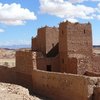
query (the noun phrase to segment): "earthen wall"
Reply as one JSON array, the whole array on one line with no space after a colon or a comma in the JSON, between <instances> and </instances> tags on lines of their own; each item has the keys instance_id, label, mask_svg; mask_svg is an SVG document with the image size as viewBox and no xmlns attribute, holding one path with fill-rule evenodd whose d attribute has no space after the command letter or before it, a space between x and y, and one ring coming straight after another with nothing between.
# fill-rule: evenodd
<instances>
[{"instance_id":1,"label":"earthen wall","mask_svg":"<svg viewBox=\"0 0 100 100\"><path fill-rule=\"evenodd\" d=\"M31 42L32 46L31 44L31 48L33 51L37 51L38 50L37 37L33 38L32 38Z\"/></svg>"},{"instance_id":2,"label":"earthen wall","mask_svg":"<svg viewBox=\"0 0 100 100\"><path fill-rule=\"evenodd\" d=\"M33 68L33 63L32 56L32 52L30 51L17 51L16 54L16 71L19 72L29 74L32 72Z\"/></svg>"},{"instance_id":3,"label":"earthen wall","mask_svg":"<svg viewBox=\"0 0 100 100\"><path fill-rule=\"evenodd\" d=\"M4 66L0 66L0 82L5 82L12 83L16 83L16 68L15 67L13 68L7 68L7 65L6 67Z\"/></svg>"},{"instance_id":4,"label":"earthen wall","mask_svg":"<svg viewBox=\"0 0 100 100\"><path fill-rule=\"evenodd\" d=\"M38 30L37 37L37 41L38 51L41 51L44 55L46 51L46 28L44 27L39 29Z\"/></svg>"},{"instance_id":5,"label":"earthen wall","mask_svg":"<svg viewBox=\"0 0 100 100\"><path fill-rule=\"evenodd\" d=\"M32 73L33 87L33 91L41 95L46 96L53 100L92 100L93 91L93 87L94 88L97 81L97 78L91 78L83 76L69 74L67 73L55 73L36 70L35 69Z\"/></svg>"},{"instance_id":6,"label":"earthen wall","mask_svg":"<svg viewBox=\"0 0 100 100\"><path fill-rule=\"evenodd\" d=\"M59 32L58 28L54 27L50 28L52 27L47 27L46 32L46 55L53 47L57 46L56 45L59 41Z\"/></svg>"},{"instance_id":7,"label":"earthen wall","mask_svg":"<svg viewBox=\"0 0 100 100\"><path fill-rule=\"evenodd\" d=\"M55 72L60 72L59 61L59 56L55 56L57 57L49 57L51 58L43 57L38 57L37 60L37 69L42 70L48 71L47 70L47 66L50 65L51 67L51 73L52 71Z\"/></svg>"},{"instance_id":8,"label":"earthen wall","mask_svg":"<svg viewBox=\"0 0 100 100\"><path fill-rule=\"evenodd\" d=\"M100 86L98 86L94 88L94 91L93 100L100 100Z\"/></svg>"},{"instance_id":9,"label":"earthen wall","mask_svg":"<svg viewBox=\"0 0 100 100\"><path fill-rule=\"evenodd\" d=\"M30 89L32 88L32 70L35 69L36 69L36 52L26 51L17 51L16 54L16 76L17 84L24 86Z\"/></svg>"},{"instance_id":10,"label":"earthen wall","mask_svg":"<svg viewBox=\"0 0 100 100\"><path fill-rule=\"evenodd\" d=\"M93 68L94 72L100 73L100 55L94 55L93 58Z\"/></svg>"}]
</instances>

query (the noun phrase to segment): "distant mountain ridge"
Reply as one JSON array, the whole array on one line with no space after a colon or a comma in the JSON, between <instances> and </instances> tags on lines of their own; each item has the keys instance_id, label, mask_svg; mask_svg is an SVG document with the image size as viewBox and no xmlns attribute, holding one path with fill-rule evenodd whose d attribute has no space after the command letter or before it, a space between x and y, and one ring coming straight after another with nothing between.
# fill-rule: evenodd
<instances>
[{"instance_id":1,"label":"distant mountain ridge","mask_svg":"<svg viewBox=\"0 0 100 100\"><path fill-rule=\"evenodd\" d=\"M93 45L94 49L95 47L99 47L100 49L100 45Z\"/></svg>"},{"instance_id":2,"label":"distant mountain ridge","mask_svg":"<svg viewBox=\"0 0 100 100\"><path fill-rule=\"evenodd\" d=\"M29 43L28 45L24 44L26 45L12 45L4 46L0 46L0 48L9 49L14 49L27 48L31 48L31 45ZM99 49L100 47L100 45L93 45L94 48L98 47Z\"/></svg>"},{"instance_id":3,"label":"distant mountain ridge","mask_svg":"<svg viewBox=\"0 0 100 100\"><path fill-rule=\"evenodd\" d=\"M26 48L31 48L31 45L9 45L7 46L0 46L0 48L13 49Z\"/></svg>"}]
</instances>

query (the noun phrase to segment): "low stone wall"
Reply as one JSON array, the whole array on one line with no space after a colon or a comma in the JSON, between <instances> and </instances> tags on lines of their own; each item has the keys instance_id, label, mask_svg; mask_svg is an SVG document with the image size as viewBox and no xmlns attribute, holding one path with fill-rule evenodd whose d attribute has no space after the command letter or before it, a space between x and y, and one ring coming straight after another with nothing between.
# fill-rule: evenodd
<instances>
[{"instance_id":1,"label":"low stone wall","mask_svg":"<svg viewBox=\"0 0 100 100\"><path fill-rule=\"evenodd\" d=\"M100 100L100 85L99 87L95 87L94 90L93 100Z\"/></svg>"},{"instance_id":2,"label":"low stone wall","mask_svg":"<svg viewBox=\"0 0 100 100\"><path fill-rule=\"evenodd\" d=\"M0 82L5 82L12 83L16 83L16 75L15 68L8 68L4 66L0 66Z\"/></svg>"},{"instance_id":3,"label":"low stone wall","mask_svg":"<svg viewBox=\"0 0 100 100\"><path fill-rule=\"evenodd\" d=\"M32 90L32 75L24 73L16 72L16 81L17 79L16 83L29 89Z\"/></svg>"},{"instance_id":4,"label":"low stone wall","mask_svg":"<svg viewBox=\"0 0 100 100\"><path fill-rule=\"evenodd\" d=\"M16 84L29 88L31 91L32 89L32 74L31 73L27 74L22 72L21 74L21 72L17 72L15 67L13 68L8 68L4 66L0 66L0 82L12 83Z\"/></svg>"},{"instance_id":5,"label":"low stone wall","mask_svg":"<svg viewBox=\"0 0 100 100\"><path fill-rule=\"evenodd\" d=\"M35 62L33 62L35 58L34 56L36 56L36 53L34 52L29 51L31 50L27 50L25 51L17 51L16 54L16 71L22 73L31 74L33 69L33 63Z\"/></svg>"},{"instance_id":6,"label":"low stone wall","mask_svg":"<svg viewBox=\"0 0 100 100\"><path fill-rule=\"evenodd\" d=\"M96 72L100 73L100 55L93 55L93 70Z\"/></svg>"},{"instance_id":7,"label":"low stone wall","mask_svg":"<svg viewBox=\"0 0 100 100\"><path fill-rule=\"evenodd\" d=\"M95 84L95 81L94 83L92 82L91 84L91 81L94 81L94 79L89 79L89 77L87 77L75 75L63 73L43 72L45 71L34 70L32 74L33 86L33 90L34 92L44 96L46 96L54 100L92 100L93 88ZM92 91L89 91L90 90Z\"/></svg>"},{"instance_id":8,"label":"low stone wall","mask_svg":"<svg viewBox=\"0 0 100 100\"><path fill-rule=\"evenodd\" d=\"M32 89L32 74L33 66L35 69L36 65L36 61L35 63L36 59L36 52L32 52L29 50L24 50L26 51L23 50L21 51L17 51L16 54L16 81L17 79L16 83L25 87L28 87L26 88Z\"/></svg>"},{"instance_id":9,"label":"low stone wall","mask_svg":"<svg viewBox=\"0 0 100 100\"><path fill-rule=\"evenodd\" d=\"M16 72L16 68L14 68L0 67L0 82L6 82L18 84L22 86L26 87L32 91L38 94L42 95L46 97L46 96L53 100L99 100L100 98L100 77L91 77L80 75L79 75L64 73L50 72L37 70L33 70L32 73L28 74L19 72Z\"/></svg>"}]
</instances>

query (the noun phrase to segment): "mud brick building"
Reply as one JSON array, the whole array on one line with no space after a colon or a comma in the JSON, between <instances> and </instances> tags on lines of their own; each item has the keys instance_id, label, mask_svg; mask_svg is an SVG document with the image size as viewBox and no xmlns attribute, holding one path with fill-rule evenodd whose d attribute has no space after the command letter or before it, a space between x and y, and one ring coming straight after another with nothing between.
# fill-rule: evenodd
<instances>
[{"instance_id":1,"label":"mud brick building","mask_svg":"<svg viewBox=\"0 0 100 100\"><path fill-rule=\"evenodd\" d=\"M89 23L84 24L76 23L72 23L67 21L59 24L59 28L53 27L48 27L48 26L38 29L38 32L36 37L34 38L32 38L32 51L36 51L38 55L37 56L37 69L50 71L61 72L71 73L78 74L83 74L87 71L91 71L93 70L92 65L92 33L91 24Z\"/></svg>"},{"instance_id":2,"label":"mud brick building","mask_svg":"<svg viewBox=\"0 0 100 100\"><path fill-rule=\"evenodd\" d=\"M59 47L58 49L59 37L59 29L55 27L51 27L45 26L45 27L38 29L38 32L36 37L34 38L32 38L32 51L35 51L37 54L36 58L37 64L36 62L37 66L36 65L37 69L44 70L48 70L49 72L49 70L57 72L61 70L60 69L58 66L59 66L59 60L58 51Z\"/></svg>"},{"instance_id":3,"label":"mud brick building","mask_svg":"<svg viewBox=\"0 0 100 100\"><path fill-rule=\"evenodd\" d=\"M72 23L67 21L65 22L61 22L58 27L50 27L46 26L38 29L36 37L32 38L32 46L31 50L19 51L16 52L16 63L15 74L17 83L32 89L34 92L44 96L46 96L52 99L53 100L99 100L100 98L100 69L99 65L100 61L100 55L97 55L93 53L92 48L92 31L91 24L89 23L79 24L81 23Z\"/></svg>"},{"instance_id":4,"label":"mud brick building","mask_svg":"<svg viewBox=\"0 0 100 100\"><path fill-rule=\"evenodd\" d=\"M49 53L52 48L56 46L59 40L59 29L55 27L50 27L47 26L43 27L39 29L38 28L37 35L36 37L32 39L32 50L35 51L33 50L38 51L39 51L43 53L44 55Z\"/></svg>"}]
</instances>

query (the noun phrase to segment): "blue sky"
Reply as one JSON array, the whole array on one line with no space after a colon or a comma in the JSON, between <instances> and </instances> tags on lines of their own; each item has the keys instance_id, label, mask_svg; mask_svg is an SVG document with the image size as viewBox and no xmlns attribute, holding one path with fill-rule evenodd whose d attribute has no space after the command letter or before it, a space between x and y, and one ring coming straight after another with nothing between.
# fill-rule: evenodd
<instances>
[{"instance_id":1,"label":"blue sky","mask_svg":"<svg viewBox=\"0 0 100 100\"><path fill-rule=\"evenodd\" d=\"M93 44L100 45L100 0L0 0L0 46L4 45L25 44L31 44L31 38L32 36L36 36L37 30L39 28L46 25L51 26L58 26L60 22L65 21L63 20L68 20L72 22L76 22L85 23L90 22L92 25L93 40Z\"/></svg>"}]
</instances>

